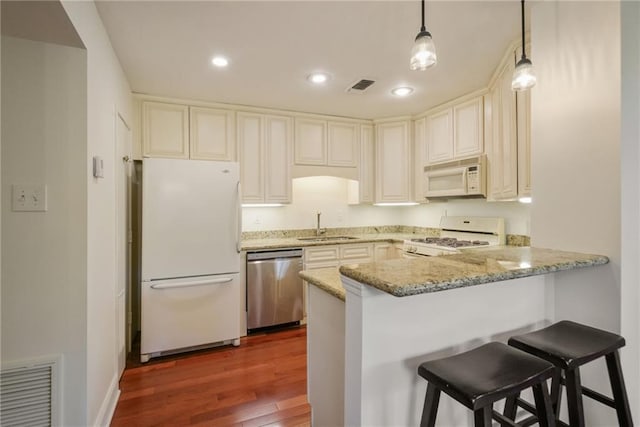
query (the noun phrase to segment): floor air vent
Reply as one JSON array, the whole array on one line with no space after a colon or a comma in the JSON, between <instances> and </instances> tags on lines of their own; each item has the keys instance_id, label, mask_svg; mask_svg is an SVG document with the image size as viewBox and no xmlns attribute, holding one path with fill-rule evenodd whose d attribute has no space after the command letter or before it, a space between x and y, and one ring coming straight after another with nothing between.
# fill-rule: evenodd
<instances>
[{"instance_id":1,"label":"floor air vent","mask_svg":"<svg viewBox=\"0 0 640 427\"><path fill-rule=\"evenodd\" d=\"M0 423L1 427L27 426L31 427L40 426L51 426L55 424L56 414L55 396L57 372L57 360L35 363L14 368L4 369L0 372Z\"/></svg>"},{"instance_id":2,"label":"floor air vent","mask_svg":"<svg viewBox=\"0 0 640 427\"><path fill-rule=\"evenodd\" d=\"M361 93L363 92L368 88L376 82L373 80L365 79L361 79L355 83L347 89L347 92L357 93Z\"/></svg>"}]
</instances>

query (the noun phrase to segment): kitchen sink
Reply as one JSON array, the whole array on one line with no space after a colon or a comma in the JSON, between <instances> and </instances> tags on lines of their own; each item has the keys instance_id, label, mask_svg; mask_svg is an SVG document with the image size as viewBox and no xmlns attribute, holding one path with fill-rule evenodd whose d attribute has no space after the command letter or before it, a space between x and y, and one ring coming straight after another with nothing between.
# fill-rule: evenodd
<instances>
[{"instance_id":1,"label":"kitchen sink","mask_svg":"<svg viewBox=\"0 0 640 427\"><path fill-rule=\"evenodd\" d=\"M320 241L333 241L350 240L357 239L357 237L347 236L319 236L315 237L308 237L298 238L298 240L303 241L319 242Z\"/></svg>"}]
</instances>

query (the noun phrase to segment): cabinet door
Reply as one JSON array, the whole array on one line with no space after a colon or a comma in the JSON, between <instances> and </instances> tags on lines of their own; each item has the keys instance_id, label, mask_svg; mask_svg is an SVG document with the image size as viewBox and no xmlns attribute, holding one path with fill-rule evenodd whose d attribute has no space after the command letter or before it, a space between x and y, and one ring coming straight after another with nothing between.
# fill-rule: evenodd
<instances>
[{"instance_id":1,"label":"cabinet door","mask_svg":"<svg viewBox=\"0 0 640 427\"><path fill-rule=\"evenodd\" d=\"M340 258L341 264L351 263L355 263L356 261L361 262L373 262L373 246L370 242L365 244L340 245Z\"/></svg>"},{"instance_id":2,"label":"cabinet door","mask_svg":"<svg viewBox=\"0 0 640 427\"><path fill-rule=\"evenodd\" d=\"M234 112L229 110L217 109L194 107L190 107L190 159L197 159L227 161L235 161Z\"/></svg>"},{"instance_id":3,"label":"cabinet door","mask_svg":"<svg viewBox=\"0 0 640 427\"><path fill-rule=\"evenodd\" d=\"M328 166L349 167L357 167L357 161L359 142L358 125L353 123L330 122L327 123L328 139L328 157L327 162Z\"/></svg>"},{"instance_id":4,"label":"cabinet door","mask_svg":"<svg viewBox=\"0 0 640 427\"><path fill-rule=\"evenodd\" d=\"M386 260L390 258L390 254L394 249L391 243L384 242L386 243L374 243L374 262L382 261Z\"/></svg>"},{"instance_id":5,"label":"cabinet door","mask_svg":"<svg viewBox=\"0 0 640 427\"><path fill-rule=\"evenodd\" d=\"M414 200L418 202L426 203L427 201L423 194L423 190L424 166L428 164L428 147L426 135L426 118L422 118L414 122L414 152L415 156L414 177Z\"/></svg>"},{"instance_id":6,"label":"cabinet door","mask_svg":"<svg viewBox=\"0 0 640 427\"><path fill-rule=\"evenodd\" d=\"M179 158L185 159L189 158L189 130L188 126L189 118L189 112L187 106L175 104L152 102L142 102L142 109L143 156L150 157Z\"/></svg>"},{"instance_id":7,"label":"cabinet door","mask_svg":"<svg viewBox=\"0 0 640 427\"><path fill-rule=\"evenodd\" d=\"M359 172L359 203L373 203L375 194L374 192L375 186L375 147L374 130L373 126L367 125L361 125L361 142L360 159Z\"/></svg>"},{"instance_id":8,"label":"cabinet door","mask_svg":"<svg viewBox=\"0 0 640 427\"><path fill-rule=\"evenodd\" d=\"M517 137L518 143L518 197L529 197L531 194L531 100L530 96L531 90L516 92ZM521 48L516 49L516 58L521 58ZM531 46L527 43L526 49L530 58Z\"/></svg>"},{"instance_id":9,"label":"cabinet door","mask_svg":"<svg viewBox=\"0 0 640 427\"><path fill-rule=\"evenodd\" d=\"M501 88L500 84L496 84L487 96L487 104L490 108L488 113L490 116L490 124L487 134L488 138L487 149L487 178L488 200L499 200L502 192L502 148L500 110Z\"/></svg>"},{"instance_id":10,"label":"cabinet door","mask_svg":"<svg viewBox=\"0 0 640 427\"><path fill-rule=\"evenodd\" d=\"M295 123L295 141L294 145L295 157L295 163L301 165L327 165L327 142L326 129L327 125L326 121L320 120L301 118L296 118Z\"/></svg>"},{"instance_id":11,"label":"cabinet door","mask_svg":"<svg viewBox=\"0 0 640 427\"><path fill-rule=\"evenodd\" d=\"M325 266L334 265L338 265L340 258L339 249L337 245L332 245L330 246L323 246L304 248L304 263L305 269L312 265L320 265Z\"/></svg>"},{"instance_id":12,"label":"cabinet door","mask_svg":"<svg viewBox=\"0 0 640 427\"><path fill-rule=\"evenodd\" d=\"M407 202L412 200L411 186L413 173L411 164L410 125L409 121L377 124L376 139L376 203L388 203Z\"/></svg>"},{"instance_id":13,"label":"cabinet door","mask_svg":"<svg viewBox=\"0 0 640 427\"><path fill-rule=\"evenodd\" d=\"M242 201L246 203L264 203L265 197L263 180L264 172L263 149L263 115L239 112L237 115L237 131L240 166L240 175L242 195Z\"/></svg>"},{"instance_id":14,"label":"cabinet door","mask_svg":"<svg viewBox=\"0 0 640 427\"><path fill-rule=\"evenodd\" d=\"M427 117L427 129L428 159L429 163L433 163L451 160L454 154L453 143L452 109L448 109Z\"/></svg>"},{"instance_id":15,"label":"cabinet door","mask_svg":"<svg viewBox=\"0 0 640 427\"><path fill-rule=\"evenodd\" d=\"M453 146L454 150L454 158L466 157L481 154L484 148L483 143L483 98L479 97L457 105L453 107L454 138L454 142Z\"/></svg>"},{"instance_id":16,"label":"cabinet door","mask_svg":"<svg viewBox=\"0 0 640 427\"><path fill-rule=\"evenodd\" d=\"M501 199L512 199L517 197L518 188L517 181L517 134L516 111L516 94L511 88L511 81L515 66L510 60L500 79L501 92L500 96L501 116L501 124L502 172L502 186Z\"/></svg>"},{"instance_id":17,"label":"cabinet door","mask_svg":"<svg viewBox=\"0 0 640 427\"><path fill-rule=\"evenodd\" d=\"M291 174L292 124L291 119L287 117L271 116L265 116L265 135L264 142L265 164L264 178L265 184L265 203L291 203Z\"/></svg>"}]
</instances>

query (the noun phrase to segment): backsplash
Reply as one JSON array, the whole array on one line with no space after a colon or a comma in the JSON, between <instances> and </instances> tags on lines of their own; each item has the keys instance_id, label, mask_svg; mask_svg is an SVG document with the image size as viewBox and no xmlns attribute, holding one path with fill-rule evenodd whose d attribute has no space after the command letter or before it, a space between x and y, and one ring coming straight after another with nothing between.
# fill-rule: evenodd
<instances>
[{"instance_id":1,"label":"backsplash","mask_svg":"<svg viewBox=\"0 0 640 427\"><path fill-rule=\"evenodd\" d=\"M326 228L324 234L329 236L342 235L382 234L396 233L409 234L416 234L422 236L440 236L440 229L436 228L431 228L397 225L390 226L388 225L383 226L346 227ZM273 238L285 238L312 237L316 235L316 228L308 229L272 230L254 231L242 232L242 240Z\"/></svg>"},{"instance_id":2,"label":"backsplash","mask_svg":"<svg viewBox=\"0 0 640 427\"><path fill-rule=\"evenodd\" d=\"M384 226L346 227L330 228L326 228L324 235L331 236L374 234L414 234L421 237L439 237L441 229L435 228L398 225L389 226L389 225ZM252 231L242 232L242 240L265 239L277 239L307 237L311 237L316 236L316 228L309 229L293 229ZM506 234L506 243L510 246L530 246L530 237L525 235L516 235Z\"/></svg>"}]
</instances>

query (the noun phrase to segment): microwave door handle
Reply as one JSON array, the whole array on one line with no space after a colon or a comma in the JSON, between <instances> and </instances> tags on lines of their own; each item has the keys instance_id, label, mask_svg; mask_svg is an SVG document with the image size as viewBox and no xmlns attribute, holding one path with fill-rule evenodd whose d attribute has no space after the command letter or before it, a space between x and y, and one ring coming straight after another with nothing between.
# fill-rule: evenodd
<instances>
[{"instance_id":1,"label":"microwave door handle","mask_svg":"<svg viewBox=\"0 0 640 427\"><path fill-rule=\"evenodd\" d=\"M462 175L462 187L464 190L465 194L468 194L468 169L465 168Z\"/></svg>"},{"instance_id":2,"label":"microwave door handle","mask_svg":"<svg viewBox=\"0 0 640 427\"><path fill-rule=\"evenodd\" d=\"M426 172L427 176L430 177L435 177L450 176L458 174L462 174L466 176L467 167L458 167L456 168L448 168L440 170L435 170Z\"/></svg>"}]
</instances>

